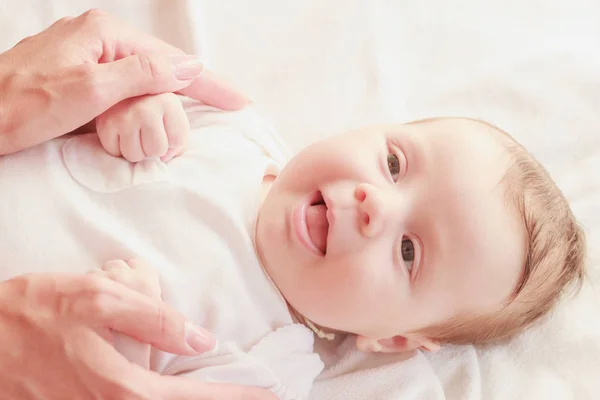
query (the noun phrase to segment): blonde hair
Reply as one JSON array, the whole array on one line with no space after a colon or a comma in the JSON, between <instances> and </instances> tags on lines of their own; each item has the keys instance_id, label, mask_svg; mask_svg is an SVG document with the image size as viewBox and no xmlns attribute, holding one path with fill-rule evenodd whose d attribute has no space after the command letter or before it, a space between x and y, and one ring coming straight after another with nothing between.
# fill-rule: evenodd
<instances>
[{"instance_id":1,"label":"blonde hair","mask_svg":"<svg viewBox=\"0 0 600 400\"><path fill-rule=\"evenodd\" d=\"M550 312L567 288L578 290L582 285L584 274L585 248L585 237L582 229L577 223L566 199L545 170L528 152L506 133L479 120L511 139L506 145L506 149L513 162L506 174L503 181L509 203L517 209L522 220L527 234L526 257L521 278L512 295L500 309L494 313L458 315L446 322L420 330L420 334L444 343L464 344L469 343L485 343L507 339Z\"/></svg>"}]
</instances>

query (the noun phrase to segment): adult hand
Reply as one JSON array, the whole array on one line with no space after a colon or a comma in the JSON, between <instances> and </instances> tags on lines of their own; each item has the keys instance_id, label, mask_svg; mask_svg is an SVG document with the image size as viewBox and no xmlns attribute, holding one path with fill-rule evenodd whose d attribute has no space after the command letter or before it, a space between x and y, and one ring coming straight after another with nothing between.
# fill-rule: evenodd
<instances>
[{"instance_id":1,"label":"adult hand","mask_svg":"<svg viewBox=\"0 0 600 400\"><path fill-rule=\"evenodd\" d=\"M0 154L11 153L46 141L72 131L90 121L122 100L140 95L170 92L178 92L213 106L225 109L240 109L249 103L248 99L204 68L196 56L187 56L180 50L156 38L137 31L109 14L95 10L91 10L77 17L61 19L39 34L24 39L11 49L0 55Z\"/></svg>"},{"instance_id":2,"label":"adult hand","mask_svg":"<svg viewBox=\"0 0 600 400\"><path fill-rule=\"evenodd\" d=\"M214 346L214 339L205 331L186 323L185 318L163 303L136 292L117 282L94 275L46 274L29 274L0 283L0 400L38 400L77 399L138 400L159 399L170 400L275 399L271 393L255 388L198 382L187 378L161 376L130 363L109 344L112 330L123 333L168 352L190 355L195 355Z\"/></svg>"}]
</instances>

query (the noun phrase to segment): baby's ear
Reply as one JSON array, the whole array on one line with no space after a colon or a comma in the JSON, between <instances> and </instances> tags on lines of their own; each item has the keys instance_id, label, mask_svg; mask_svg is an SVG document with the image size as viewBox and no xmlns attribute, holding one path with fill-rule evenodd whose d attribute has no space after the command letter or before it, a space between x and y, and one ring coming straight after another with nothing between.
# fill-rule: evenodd
<instances>
[{"instance_id":1,"label":"baby's ear","mask_svg":"<svg viewBox=\"0 0 600 400\"><path fill-rule=\"evenodd\" d=\"M384 339L375 339L362 336L357 336L356 341L356 345L359 350L365 352L374 352L389 353L406 352L419 349L430 352L437 352L440 348L440 342L425 337L415 336L408 337L404 336L396 336Z\"/></svg>"}]
</instances>

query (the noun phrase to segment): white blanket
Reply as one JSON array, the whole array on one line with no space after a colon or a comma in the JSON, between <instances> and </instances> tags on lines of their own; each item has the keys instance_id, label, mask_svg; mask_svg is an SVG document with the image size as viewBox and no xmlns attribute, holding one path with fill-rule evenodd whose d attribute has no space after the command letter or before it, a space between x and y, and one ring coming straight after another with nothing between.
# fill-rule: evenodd
<instances>
[{"instance_id":1,"label":"white blanket","mask_svg":"<svg viewBox=\"0 0 600 400\"><path fill-rule=\"evenodd\" d=\"M404 362L392 357L381 358L365 357L343 346L336 350L341 356L329 379L317 384L314 399L593 399L600 397L600 302L591 285L600 285L600 77L600 6L596 0L545 1L479 0L253 0L202 1L198 0L53 0L0 1L0 49L4 49L61 16L79 12L93 5L104 8L190 51L201 52L210 65L257 99L257 108L273 120L278 129L293 148L356 125L418 118L433 115L462 115L483 118L512 133L546 165L565 192L587 232L590 255L590 280L581 296L535 327L507 345L485 348L462 347L443 350L435 356L420 355Z\"/></svg>"}]
</instances>

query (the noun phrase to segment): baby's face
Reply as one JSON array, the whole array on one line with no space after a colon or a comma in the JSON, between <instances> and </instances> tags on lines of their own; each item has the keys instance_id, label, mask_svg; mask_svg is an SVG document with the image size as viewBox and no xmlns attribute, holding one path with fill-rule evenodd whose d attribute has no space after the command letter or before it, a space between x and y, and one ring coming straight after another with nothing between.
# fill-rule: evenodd
<instances>
[{"instance_id":1,"label":"baby's face","mask_svg":"<svg viewBox=\"0 0 600 400\"><path fill-rule=\"evenodd\" d=\"M471 120L452 118L413 124L375 127L346 133L315 144L303 150L285 167L267 195L259 214L257 233L258 252L270 276L293 308L312 321L325 327L378 339L391 337L443 322L461 312L484 312L497 309L510 296L519 280L525 255L525 232L516 209L509 205L502 179L510 163L496 133L491 134L491 128Z\"/></svg>"}]
</instances>

